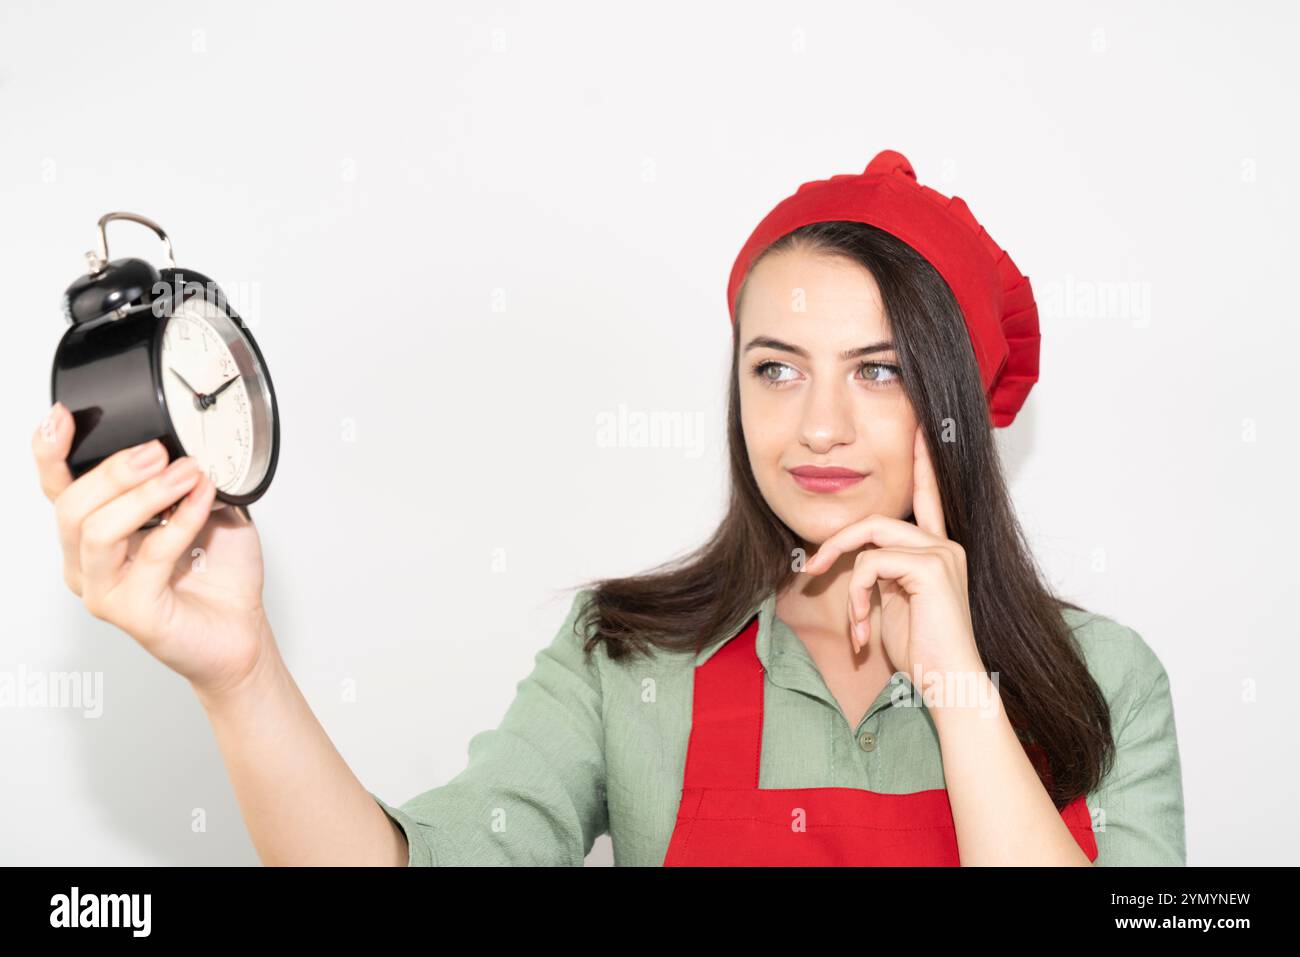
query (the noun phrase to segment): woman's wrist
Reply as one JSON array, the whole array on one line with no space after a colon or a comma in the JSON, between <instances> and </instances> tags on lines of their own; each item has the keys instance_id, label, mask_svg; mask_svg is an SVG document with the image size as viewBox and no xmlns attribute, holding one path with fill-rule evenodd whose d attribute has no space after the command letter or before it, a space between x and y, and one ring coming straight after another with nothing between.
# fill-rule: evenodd
<instances>
[{"instance_id":1,"label":"woman's wrist","mask_svg":"<svg viewBox=\"0 0 1300 957\"><path fill-rule=\"evenodd\" d=\"M208 683L190 682L200 702L209 713L241 707L250 700L256 700L283 687L283 678L287 676L287 667L280 655L268 619L259 611L250 624L254 634L255 656L249 666L239 675Z\"/></svg>"},{"instance_id":2,"label":"woman's wrist","mask_svg":"<svg viewBox=\"0 0 1300 957\"><path fill-rule=\"evenodd\" d=\"M938 732L942 736L947 728L969 726L974 720L979 722L975 727L988 728L983 722L1004 716L1004 712L996 675L988 673L978 656L963 657L963 664L955 665L933 673L923 692L926 705L930 710Z\"/></svg>"}]
</instances>

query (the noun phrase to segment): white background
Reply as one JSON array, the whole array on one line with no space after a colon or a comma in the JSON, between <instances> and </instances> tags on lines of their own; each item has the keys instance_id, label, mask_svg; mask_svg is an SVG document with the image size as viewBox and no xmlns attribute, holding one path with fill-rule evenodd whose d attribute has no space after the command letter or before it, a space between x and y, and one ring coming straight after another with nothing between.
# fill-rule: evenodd
<instances>
[{"instance_id":1,"label":"white background","mask_svg":"<svg viewBox=\"0 0 1300 957\"><path fill-rule=\"evenodd\" d=\"M999 433L1019 513L1046 573L1063 595L1139 630L1170 672L1183 765L1190 864L1280 864L1294 861L1295 575L1297 123L1296 8L1286 3L582 3L5 3L0 27L0 267L6 319L0 423L4 517L0 670L102 672L105 713L94 720L68 708L0 707L0 862L23 864L257 864L205 716L186 685L113 627L92 618L62 583L52 510L37 486L28 440L47 408L61 292L82 272L100 214L127 209L156 219L172 234L179 263L214 277L249 321L270 364L283 418L283 450L272 490L252 509L267 557L266 600L280 645L314 711L364 785L396 804L455 775L472 734L496 724L585 578L637 572L697 545L720 518L724 493L723 408L730 343L724 291L733 258L760 216L804 181L860 171L881 148L903 151L925 185L962 197L1035 285L1042 311L1042 378L1014 426ZM602 445L596 422L620 408L702 423L700 439L667 448ZM109 251L161 261L158 243L141 226L114 224ZM612 860L604 837L589 862Z\"/></svg>"}]
</instances>

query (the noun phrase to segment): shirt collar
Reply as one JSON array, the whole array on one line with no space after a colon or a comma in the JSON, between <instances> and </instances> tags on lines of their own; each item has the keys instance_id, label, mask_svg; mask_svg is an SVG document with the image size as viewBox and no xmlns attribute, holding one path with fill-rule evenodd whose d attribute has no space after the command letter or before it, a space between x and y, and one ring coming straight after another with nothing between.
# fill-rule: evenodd
<instances>
[{"instance_id":1,"label":"shirt collar","mask_svg":"<svg viewBox=\"0 0 1300 957\"><path fill-rule=\"evenodd\" d=\"M777 592L772 588L754 604L735 634L714 644L696 656L696 666L703 664L722 647L737 636L754 616L758 615L758 628L755 640L756 654L769 678L778 686L804 692L822 700L838 711L839 707L802 640L776 614ZM909 693L913 692L909 676L903 671L896 670L868 711L868 717L894 702L893 692L899 682L907 683ZM917 704L924 707L919 695L912 695Z\"/></svg>"},{"instance_id":2,"label":"shirt collar","mask_svg":"<svg viewBox=\"0 0 1300 957\"><path fill-rule=\"evenodd\" d=\"M741 627L737 629L735 634L712 644L696 656L696 666L702 665L726 644L739 634L754 616L758 616L759 621L756 639L756 652L765 669L769 669L773 626L776 619L776 590L770 590L754 604L746 615Z\"/></svg>"}]
</instances>

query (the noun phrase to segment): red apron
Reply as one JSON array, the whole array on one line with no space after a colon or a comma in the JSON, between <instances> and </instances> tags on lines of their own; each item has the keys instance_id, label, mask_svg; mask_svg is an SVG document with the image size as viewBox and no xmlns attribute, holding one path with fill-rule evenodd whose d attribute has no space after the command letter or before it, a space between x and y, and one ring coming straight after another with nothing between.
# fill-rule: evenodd
<instances>
[{"instance_id":1,"label":"red apron","mask_svg":"<svg viewBox=\"0 0 1300 957\"><path fill-rule=\"evenodd\" d=\"M757 618L695 671L693 711L681 803L663 866L956 866L960 864L955 829L946 789L941 788L895 795L848 787L765 789L758 787L763 725L764 670L756 652ZM1080 846L1094 862L1098 851L1087 806L1082 795L1060 812Z\"/></svg>"}]
</instances>

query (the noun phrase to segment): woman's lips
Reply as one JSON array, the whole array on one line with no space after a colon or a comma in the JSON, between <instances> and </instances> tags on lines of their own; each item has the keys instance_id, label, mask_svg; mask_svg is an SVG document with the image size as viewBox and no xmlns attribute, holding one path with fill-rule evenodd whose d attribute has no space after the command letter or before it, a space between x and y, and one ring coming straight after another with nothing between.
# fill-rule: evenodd
<instances>
[{"instance_id":1,"label":"woman's lips","mask_svg":"<svg viewBox=\"0 0 1300 957\"><path fill-rule=\"evenodd\" d=\"M797 484L805 490L817 493L834 493L854 485L866 477L864 473L860 473L846 468L832 467L819 468L819 467L806 466L788 470Z\"/></svg>"}]
</instances>

